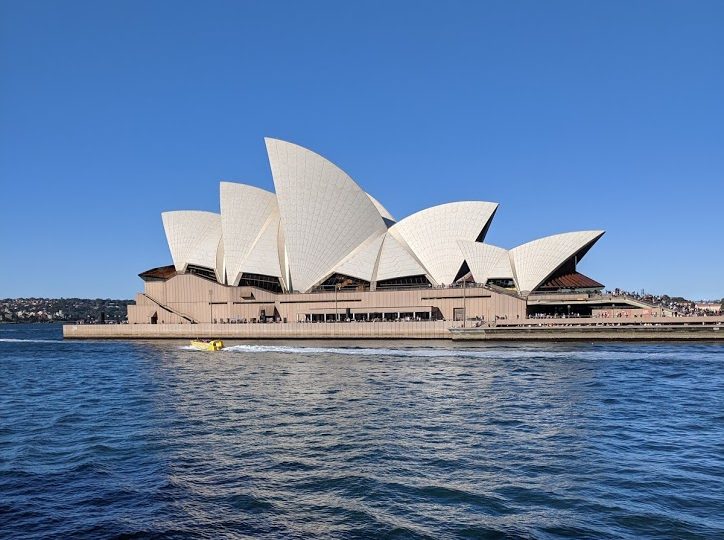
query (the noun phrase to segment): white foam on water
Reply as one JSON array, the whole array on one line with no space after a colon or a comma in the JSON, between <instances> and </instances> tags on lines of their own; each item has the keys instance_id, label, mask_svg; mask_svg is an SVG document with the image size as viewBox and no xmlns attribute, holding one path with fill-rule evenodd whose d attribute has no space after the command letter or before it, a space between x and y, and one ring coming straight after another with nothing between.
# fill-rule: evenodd
<instances>
[{"instance_id":1,"label":"white foam on water","mask_svg":"<svg viewBox=\"0 0 724 540\"><path fill-rule=\"evenodd\" d=\"M226 347L221 351L232 353L272 353L310 355L331 354L359 356L431 358L456 357L465 358L499 359L542 358L569 358L573 357L594 360L613 359L628 359L632 360L653 357L661 359L674 359L679 356L673 351L625 351L575 350L549 350L542 348L510 347L493 347L485 349L463 348L434 348L426 347L397 348L318 347L303 347L272 345L235 345Z\"/></svg>"},{"instance_id":2,"label":"white foam on water","mask_svg":"<svg viewBox=\"0 0 724 540\"><path fill-rule=\"evenodd\" d=\"M267 345L237 345L224 347L221 351L232 353L271 353L311 355L330 354L365 356L431 357L446 357L455 356L466 357L475 356L491 358L499 358L501 350L480 351L461 349L429 348L405 348L398 349L386 348L330 347L302 347ZM179 350L190 350L204 352L192 346L179 346Z\"/></svg>"},{"instance_id":3,"label":"white foam on water","mask_svg":"<svg viewBox=\"0 0 724 540\"><path fill-rule=\"evenodd\" d=\"M223 350L229 352L265 353L274 352L278 353L311 355L326 354L332 354L362 356L373 356L431 358L451 357L501 359L506 357L517 358L524 356L570 357L570 352L558 351L527 351L516 349L493 348L484 350L463 348L454 349L450 348L393 348L317 347L269 346L263 345L238 345L224 348Z\"/></svg>"},{"instance_id":4,"label":"white foam on water","mask_svg":"<svg viewBox=\"0 0 724 540\"><path fill-rule=\"evenodd\" d=\"M188 345L189 346L183 346L177 347L181 350L186 350L200 352L211 352L209 351L205 351L196 347Z\"/></svg>"},{"instance_id":5,"label":"white foam on water","mask_svg":"<svg viewBox=\"0 0 724 540\"><path fill-rule=\"evenodd\" d=\"M417 348L403 349L381 348L331 347L306 347L259 345L238 345L226 347L221 351L230 352L267 353L272 352L288 354L304 354L308 355L331 354L366 356L392 356L413 357L468 356L472 351L458 350L439 348Z\"/></svg>"}]
</instances>

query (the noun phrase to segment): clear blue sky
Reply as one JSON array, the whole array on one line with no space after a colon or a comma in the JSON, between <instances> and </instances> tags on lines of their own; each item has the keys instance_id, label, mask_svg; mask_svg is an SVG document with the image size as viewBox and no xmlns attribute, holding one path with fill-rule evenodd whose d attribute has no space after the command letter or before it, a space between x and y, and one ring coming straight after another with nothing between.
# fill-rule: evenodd
<instances>
[{"instance_id":1,"label":"clear blue sky","mask_svg":"<svg viewBox=\"0 0 724 540\"><path fill-rule=\"evenodd\" d=\"M271 136L294 141L332 159L399 218L436 203L470 199L501 203L487 241L507 248L552 233L599 228L608 231L582 263L581 270L609 286L706 298L724 295L724 1L579 2L293 2L25 1L0 1L0 297L29 296L130 297L143 287L137 273L170 262L159 213L174 209L218 210L218 180L227 179L273 188L262 137Z\"/></svg>"}]
</instances>

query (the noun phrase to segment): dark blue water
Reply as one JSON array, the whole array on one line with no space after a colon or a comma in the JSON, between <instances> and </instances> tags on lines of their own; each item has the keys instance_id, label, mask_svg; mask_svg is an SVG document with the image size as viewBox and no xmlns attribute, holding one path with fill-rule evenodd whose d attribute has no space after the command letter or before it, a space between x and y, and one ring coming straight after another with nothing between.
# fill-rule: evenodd
<instances>
[{"instance_id":1,"label":"dark blue water","mask_svg":"<svg viewBox=\"0 0 724 540\"><path fill-rule=\"evenodd\" d=\"M61 342L59 327L44 325L0 326L0 537L5 538L185 538L504 538L724 538L724 346L712 344L454 346L450 343L365 343L361 344L313 343L241 345L221 354L184 350L182 342Z\"/></svg>"}]
</instances>

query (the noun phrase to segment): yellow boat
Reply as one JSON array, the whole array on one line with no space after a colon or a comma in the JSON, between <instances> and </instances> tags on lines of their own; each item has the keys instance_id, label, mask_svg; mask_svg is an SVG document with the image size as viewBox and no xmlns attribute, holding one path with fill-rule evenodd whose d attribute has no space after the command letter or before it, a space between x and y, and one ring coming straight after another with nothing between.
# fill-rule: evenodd
<instances>
[{"instance_id":1,"label":"yellow boat","mask_svg":"<svg viewBox=\"0 0 724 540\"><path fill-rule=\"evenodd\" d=\"M222 340L204 340L199 339L193 340L190 343L193 348L204 351L218 351L223 349L224 345Z\"/></svg>"}]
</instances>

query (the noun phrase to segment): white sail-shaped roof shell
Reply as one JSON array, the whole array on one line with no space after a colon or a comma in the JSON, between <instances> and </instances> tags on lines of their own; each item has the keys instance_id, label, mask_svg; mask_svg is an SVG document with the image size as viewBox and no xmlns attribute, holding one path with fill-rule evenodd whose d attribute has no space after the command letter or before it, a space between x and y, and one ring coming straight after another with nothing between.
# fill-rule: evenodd
<instances>
[{"instance_id":1,"label":"white sail-shaped roof shell","mask_svg":"<svg viewBox=\"0 0 724 540\"><path fill-rule=\"evenodd\" d=\"M221 244L222 229L221 224L221 216L215 213L203 211L173 211L162 213L162 219L167 240L175 267L178 272L184 272L189 264L205 267L213 270L219 274L217 267L217 257Z\"/></svg>"},{"instance_id":2,"label":"white sail-shaped roof shell","mask_svg":"<svg viewBox=\"0 0 724 540\"><path fill-rule=\"evenodd\" d=\"M382 244L385 234L379 234L364 243L351 253L349 257L334 269L335 273L343 274L370 282L373 280L374 272Z\"/></svg>"},{"instance_id":3,"label":"white sail-shaped roof shell","mask_svg":"<svg viewBox=\"0 0 724 540\"><path fill-rule=\"evenodd\" d=\"M348 275L372 283L424 274L433 285L452 284L465 260L476 281L484 283L491 279L512 279L523 296L536 289L575 257L581 258L604 231L585 231L561 234L535 240L509 251L481 242L497 208L496 203L471 201L444 204L423 210L395 223L393 216L373 197L365 192L343 171L320 155L294 144L274 139L266 139L276 194L248 185L224 182L220 186L221 214L201 211L179 211L162 213L165 232L176 270L182 273L191 265L212 269L221 283L237 286L244 273L279 277L283 290L307 292L334 273Z\"/></svg>"},{"instance_id":4,"label":"white sail-shaped roof shell","mask_svg":"<svg viewBox=\"0 0 724 540\"><path fill-rule=\"evenodd\" d=\"M378 200L368 193L367 195L374 205L382 217L389 223L394 223L396 220L390 213Z\"/></svg>"},{"instance_id":5,"label":"white sail-shaped roof shell","mask_svg":"<svg viewBox=\"0 0 724 540\"><path fill-rule=\"evenodd\" d=\"M385 236L379 258L375 277L375 281L380 281L418 275L428 275L427 271L418 261L405 245L388 232Z\"/></svg>"},{"instance_id":6,"label":"white sail-shaped roof shell","mask_svg":"<svg viewBox=\"0 0 724 540\"><path fill-rule=\"evenodd\" d=\"M252 253L252 248L257 249L263 245L266 249L264 254L254 253L255 261L265 258L270 258L267 243L258 244L259 239L265 227L269 226L274 219L278 222L279 217L276 196L272 193L262 189L243 184L227 182L220 182L220 199L224 254L224 267L229 284L237 284L243 272L254 272L244 267L245 263ZM279 270L274 274L270 274L278 277ZM276 239L273 246L276 253ZM278 255L276 261L278 267Z\"/></svg>"},{"instance_id":7,"label":"white sail-shaped roof shell","mask_svg":"<svg viewBox=\"0 0 724 540\"><path fill-rule=\"evenodd\" d=\"M592 231L583 231L558 234L538 239L519 246L510 250L510 258L514 269L517 287L521 293L526 294L534 290L540 285L563 264L581 250L597 241L604 233L604 231L596 230Z\"/></svg>"},{"instance_id":8,"label":"white sail-shaped roof shell","mask_svg":"<svg viewBox=\"0 0 724 540\"><path fill-rule=\"evenodd\" d=\"M225 283L224 256L223 233L223 227L222 232L217 251L216 258L215 270L216 278L219 283Z\"/></svg>"},{"instance_id":9,"label":"white sail-shaped roof shell","mask_svg":"<svg viewBox=\"0 0 724 540\"><path fill-rule=\"evenodd\" d=\"M297 145L276 139L265 139L281 216L292 286L294 290L305 292L327 275L361 244L371 237L384 232L387 228L379 212L369 197L345 172L318 154Z\"/></svg>"},{"instance_id":10,"label":"white sail-shaped roof shell","mask_svg":"<svg viewBox=\"0 0 724 540\"><path fill-rule=\"evenodd\" d=\"M281 266L279 258L278 239L280 219L278 210L275 210L268 219L242 265L242 273L246 273L259 274L282 278Z\"/></svg>"},{"instance_id":11,"label":"white sail-shaped roof shell","mask_svg":"<svg viewBox=\"0 0 724 540\"><path fill-rule=\"evenodd\" d=\"M487 227L497 208L498 204L489 202L464 201L444 204L425 209L403 219L390 228L391 233L406 244L428 271L435 284L451 284L463 262L463 257L456 240L481 240L480 235Z\"/></svg>"},{"instance_id":12,"label":"white sail-shaped roof shell","mask_svg":"<svg viewBox=\"0 0 724 540\"><path fill-rule=\"evenodd\" d=\"M458 245L469 268L475 281L484 284L490 279L513 279L514 277L509 256L508 250L488 244L462 240L458 240Z\"/></svg>"}]
</instances>

